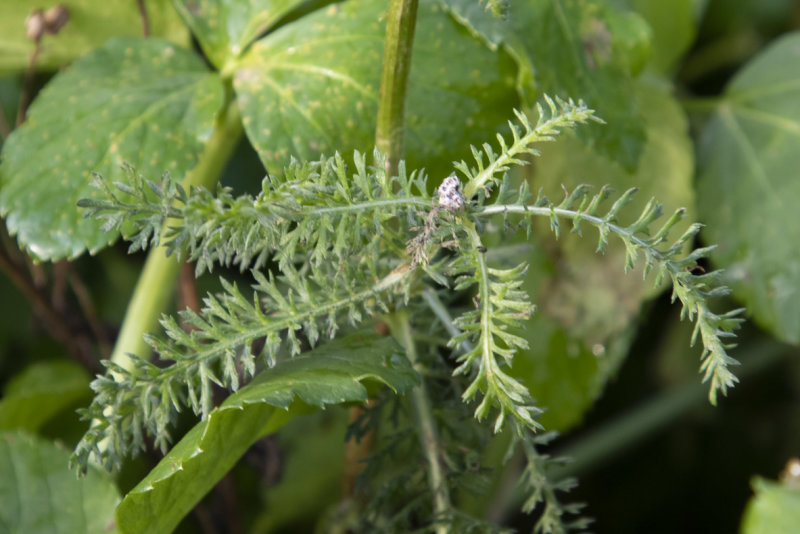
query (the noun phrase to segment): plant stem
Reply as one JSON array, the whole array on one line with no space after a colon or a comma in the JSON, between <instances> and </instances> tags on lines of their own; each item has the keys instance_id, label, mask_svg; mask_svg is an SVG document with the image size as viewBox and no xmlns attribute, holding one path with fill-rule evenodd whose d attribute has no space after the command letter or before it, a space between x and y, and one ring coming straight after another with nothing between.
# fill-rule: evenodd
<instances>
[{"instance_id":1,"label":"plant stem","mask_svg":"<svg viewBox=\"0 0 800 534\"><path fill-rule=\"evenodd\" d=\"M440 461L439 450L439 442L430 402L424 380L410 392L410 397L420 441L428 466L427 472L429 485L432 492L435 516L440 520L448 517L452 507L445 475ZM386 320L394 336L406 350L407 357L416 370L424 374L424 370L418 360L414 341L411 330L410 320L406 311L402 310L394 313ZM438 534L447 534L449 529L447 524L437 524L434 531Z\"/></svg>"},{"instance_id":2,"label":"plant stem","mask_svg":"<svg viewBox=\"0 0 800 534\"><path fill-rule=\"evenodd\" d=\"M552 476L554 480L585 473L617 455L621 454L628 448L671 423L694 408L703 405L706 397L705 384L696 381L666 391L638 407L631 410L572 444L556 451L553 456L562 457L569 457L571 461L553 470ZM739 375L742 379L756 375L782 361L791 353L791 348L772 341L767 341L741 348L741 365Z\"/></svg>"},{"instance_id":3,"label":"plant stem","mask_svg":"<svg viewBox=\"0 0 800 534\"><path fill-rule=\"evenodd\" d=\"M398 163L404 156L404 118L408 77L410 70L418 4L418 0L391 0L388 13L378 111L376 135L376 146L386 157L386 171L389 176L396 176Z\"/></svg>"},{"instance_id":4,"label":"plant stem","mask_svg":"<svg viewBox=\"0 0 800 534\"><path fill-rule=\"evenodd\" d=\"M137 0L137 3L140 15L142 27L142 33L144 37L150 37L150 28L149 19L146 7L143 0Z\"/></svg>"},{"instance_id":5,"label":"plant stem","mask_svg":"<svg viewBox=\"0 0 800 534\"><path fill-rule=\"evenodd\" d=\"M386 172L389 177L397 174L399 161L404 158L404 118L408 77L410 70L418 4L418 0L391 0L388 14L376 132L376 146L386 157ZM410 393L421 445L428 464L428 480L433 496L434 512L438 519L444 519L450 514L451 508L449 493L439 455L438 438L424 381ZM408 315L405 311L398 311L386 319L395 336L406 349L407 355L413 366L420 370ZM446 534L449 530L447 524L441 523L435 526L436 534Z\"/></svg>"},{"instance_id":6,"label":"plant stem","mask_svg":"<svg viewBox=\"0 0 800 534\"><path fill-rule=\"evenodd\" d=\"M725 100L719 97L690 97L686 98L681 98L680 101L685 111L692 113L703 113L707 114L716 111Z\"/></svg>"},{"instance_id":7,"label":"plant stem","mask_svg":"<svg viewBox=\"0 0 800 534\"><path fill-rule=\"evenodd\" d=\"M128 369L132 368L129 354L135 354L146 358L150 352L150 348L143 339L143 335L156 327L158 318L165 310L172 297L172 290L180 269L180 264L174 257L167 257L162 246L150 251L128 307L123 324L111 357L112 361ZM211 187L216 183L223 169L240 138L242 131L241 117L235 101L229 98L227 107L221 112L216 121L214 132L207 144L195 168L187 174L182 184L187 189L191 186Z\"/></svg>"},{"instance_id":8,"label":"plant stem","mask_svg":"<svg viewBox=\"0 0 800 534\"><path fill-rule=\"evenodd\" d=\"M90 340L83 334L72 329L68 326L64 316L56 309L51 301L44 295L42 291L20 266L16 264L2 247L0 247L0 269L28 300L49 334L65 347L66 353L93 374L100 371L98 362L91 350L92 345Z\"/></svg>"},{"instance_id":9,"label":"plant stem","mask_svg":"<svg viewBox=\"0 0 800 534\"><path fill-rule=\"evenodd\" d=\"M449 334L454 337L462 333L457 327L456 327L448 310L444 304L443 304L434 290L430 288L426 288L423 292L423 297L431 310L442 323ZM466 350L471 350L471 344L467 341L465 341L461 344L467 346Z\"/></svg>"},{"instance_id":10,"label":"plant stem","mask_svg":"<svg viewBox=\"0 0 800 534\"><path fill-rule=\"evenodd\" d=\"M18 128L24 122L29 104L30 104L36 70L35 67L41 48L41 37L35 40L35 46L29 58L27 69L25 73L23 88L17 110L16 125Z\"/></svg>"}]
</instances>

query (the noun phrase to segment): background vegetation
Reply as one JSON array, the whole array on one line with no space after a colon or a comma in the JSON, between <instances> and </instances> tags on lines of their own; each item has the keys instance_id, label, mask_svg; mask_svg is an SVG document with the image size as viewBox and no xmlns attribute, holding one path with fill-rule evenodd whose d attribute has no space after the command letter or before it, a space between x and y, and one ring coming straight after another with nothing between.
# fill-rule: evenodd
<instances>
[{"instance_id":1,"label":"background vegetation","mask_svg":"<svg viewBox=\"0 0 800 534\"><path fill-rule=\"evenodd\" d=\"M800 8L792 0L509 0L498 19L473 0L421 1L407 99L405 152L409 169L426 168L430 192L475 145L505 133L514 108L530 109L545 94L583 99L607 124L588 124L538 147L542 155L512 177L557 199L563 186L639 187L632 214L652 197L705 223L697 245L719 244L701 269L723 268L733 294L714 308L747 307L747 320L733 352L740 383L713 408L697 371L701 348L688 348L692 328L662 290L623 270L624 246L596 255L594 239L554 238L544 219L532 227L532 238L485 236L493 260L524 257L530 265L524 284L539 308L523 331L532 348L517 353L513 369L545 411L538 421L562 435L541 451L574 460L547 468L554 480L575 475L581 482L564 500L583 502L597 532L793 532L800 523L797 490L773 482L800 448L800 366L800 218L794 205L800 198ZM231 266L200 277L155 253L134 253L76 207L77 199L101 194L89 184L93 170L112 180L126 180L122 162L130 162L145 178L157 181L166 169L185 184L227 185L237 193L259 193L265 172L278 177L291 157L316 161L321 153L371 151L375 137L387 4L366 0L332 4L290 1L117 3L80 0L64 2L69 17L31 0L6 0L0 8L0 100L2 119L0 294L0 532L102 532L115 518L120 531L135 532L147 506L169 524L184 495L149 503L145 492L130 492L161 459L157 451L129 460L112 476L94 468L79 482L67 467L70 454L88 427L74 411L91 403L90 377L101 371L100 358L148 352L140 334L156 330L159 312L199 307L198 296L220 291L219 273L247 288L252 278ZM235 394L208 424L231 440L216 444L220 458L237 464L177 528L182 532L261 532L342 531L362 523L374 506L397 507L420 467L366 474L398 491L372 503L355 489L359 460L395 437L389 432L358 447L345 440L351 418L373 412L338 406L296 418L245 452L227 447L249 423L235 420L246 401ZM443 438L454 447L454 499L467 515L526 531L541 517L519 512L525 495L515 486L525 464L521 453L501 463L508 432L493 438L446 394L430 391ZM381 370L349 340L311 353L344 383L365 376L372 402L391 413L395 396L375 382L406 392L414 385L405 369ZM187 414L173 431L173 442L198 422ZM366 390L342 388L340 401L362 401ZM469 309L471 298L464 295L448 304L454 310ZM413 514L397 530L430 525ZM415 458L415 442L399 443L404 458ZM336 349L352 354L348 365L334 362ZM272 413L245 412L247 417L272 417Z\"/></svg>"}]
</instances>

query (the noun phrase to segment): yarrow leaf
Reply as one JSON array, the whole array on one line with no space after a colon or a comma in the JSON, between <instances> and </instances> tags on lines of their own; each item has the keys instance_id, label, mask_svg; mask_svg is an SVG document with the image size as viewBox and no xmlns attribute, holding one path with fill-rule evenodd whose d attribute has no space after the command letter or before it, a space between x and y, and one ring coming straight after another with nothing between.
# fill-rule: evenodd
<instances>
[{"instance_id":1,"label":"yarrow leaf","mask_svg":"<svg viewBox=\"0 0 800 534\"><path fill-rule=\"evenodd\" d=\"M456 351L455 381L466 378L462 401L478 401L474 414L480 420L494 413L494 432L510 424L523 444L530 465L531 506L544 501L541 532L567 531L571 524L562 517L578 510L557 504L554 491L570 487L570 482L543 487L538 481L542 471L532 432L539 431L538 408L526 387L508 372L516 352L528 348L528 341L518 333L535 309L523 285L526 264L505 268L491 266L481 233L488 229L520 227L530 232L533 217L546 217L557 238L568 221L580 236L587 224L598 229L597 251L603 253L612 235L624 242L626 272L640 262L657 286L668 279L685 317L695 322L694 339L703 342L701 370L709 384L712 404L738 381L729 368L737 363L728 354L741 309L717 315L709 309L709 299L726 294L718 271L697 274L697 264L713 247L683 253L702 227L696 223L670 244L669 233L686 213L679 208L658 228L663 207L652 199L633 222L624 227L619 219L637 190L627 190L607 206L614 193L605 186L592 196L587 185L564 191L564 198L556 204L540 193L534 197L525 182L515 194L507 171L536 153L533 144L552 139L561 129L600 119L580 102L546 99L534 125L519 111L509 141L498 135L499 150L488 144L473 149L474 167L462 161L454 166L467 181L463 184L457 175L448 176L432 196L423 172L408 173L402 163L397 176L386 176L384 157L376 151L371 165L356 151L350 168L340 154L311 163L293 162L280 177L265 177L259 195L235 197L229 189L185 191L166 174L159 182L150 182L128 168L129 182L117 184L96 180L105 198L80 201L89 215L104 218L109 229L134 228L128 238L136 249L161 245L181 258L196 261L199 273L217 264L251 268L256 282L252 295L246 295L234 284L223 281L223 293L206 297L203 310L183 312L180 317L187 330L173 317L163 317L164 335L147 338L167 365L163 368L137 357L131 370L106 361L107 373L94 381L95 400L82 415L93 423L76 450L75 462L84 469L91 456L109 467L118 467L122 458L143 448L146 433L164 450L170 442L169 428L179 411L188 407L205 419L212 410L212 383L234 391L253 377L259 365L272 366L381 313L391 313L421 295L447 327L450 347ZM432 299L423 278L444 287L437 292L459 296L471 291L474 306L452 321ZM500 227L490 221L501 215L506 224ZM571 526L584 527L584 520L576 520Z\"/></svg>"},{"instance_id":2,"label":"yarrow leaf","mask_svg":"<svg viewBox=\"0 0 800 534\"><path fill-rule=\"evenodd\" d=\"M186 406L205 419L212 409L212 384L235 391L241 383L253 377L259 360L272 367L283 350L290 355L300 354L305 343L314 346L324 338L332 339L344 324L359 325L364 317L387 311L393 293L402 293L403 284L409 283L409 269L397 269L376 282L372 281L330 283L330 277L322 280L303 278L294 270L277 277L269 277L257 271L252 272L257 281L252 298L245 297L236 285L223 281L224 294L207 296L199 314L187 309L180 317L192 330L186 332L174 317L166 316L161 321L165 336L148 336L148 341L164 362L171 362L167 367L160 367L139 357L133 357L133 369L126 369L109 361L103 361L108 373L91 382L95 397L92 404L80 414L94 423L76 448L76 464L84 470L91 455L109 469L119 467L122 458L145 448L143 428L154 440L155 445L165 451L171 442L169 427ZM105 411L108 406L113 406L113 413Z\"/></svg>"}]
</instances>

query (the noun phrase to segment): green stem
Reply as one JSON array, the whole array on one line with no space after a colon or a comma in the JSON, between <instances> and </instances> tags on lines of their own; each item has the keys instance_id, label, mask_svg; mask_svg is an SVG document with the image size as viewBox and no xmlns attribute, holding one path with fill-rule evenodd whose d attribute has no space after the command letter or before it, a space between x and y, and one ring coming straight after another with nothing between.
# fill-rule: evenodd
<instances>
[{"instance_id":1,"label":"green stem","mask_svg":"<svg viewBox=\"0 0 800 534\"><path fill-rule=\"evenodd\" d=\"M584 473L621 453L643 439L668 425L693 409L704 404L706 395L705 384L694 381L685 385L669 390L638 407L626 413L576 442L553 453L558 457L569 457L571 461L552 471L553 480ZM742 379L756 375L785 360L791 351L787 346L771 341L766 341L739 350L743 353L739 375Z\"/></svg>"},{"instance_id":2,"label":"green stem","mask_svg":"<svg viewBox=\"0 0 800 534\"><path fill-rule=\"evenodd\" d=\"M435 291L430 288L426 288L423 292L423 297L429 307L436 316L443 324L448 333L453 337L454 337L462 333L455 325L449 311L439 298ZM471 345L467 340L462 343L466 352L472 349Z\"/></svg>"},{"instance_id":3,"label":"green stem","mask_svg":"<svg viewBox=\"0 0 800 534\"><path fill-rule=\"evenodd\" d=\"M434 512L438 522L447 518L451 513L452 507L445 475L440 459L439 448L439 442L430 402L424 381L410 392L410 397L420 441L428 466L427 471L429 486L433 495ZM415 369L424 374L424 370L418 360L409 318L405 309L394 313L385 319L393 335L406 350L407 356ZM447 534L450 530L446 523L436 524L435 530L436 534Z\"/></svg>"},{"instance_id":4,"label":"green stem","mask_svg":"<svg viewBox=\"0 0 800 534\"><path fill-rule=\"evenodd\" d=\"M720 97L687 97L679 99L685 111L692 113L711 113L717 110L724 101L724 98Z\"/></svg>"},{"instance_id":5,"label":"green stem","mask_svg":"<svg viewBox=\"0 0 800 534\"><path fill-rule=\"evenodd\" d=\"M376 134L376 146L386 157L386 171L389 176L396 175L399 162L404 157L404 118L408 77L410 70L418 4L418 0L391 0L388 12L386 33Z\"/></svg>"},{"instance_id":6,"label":"green stem","mask_svg":"<svg viewBox=\"0 0 800 534\"><path fill-rule=\"evenodd\" d=\"M128 307L121 329L110 360L128 369L132 368L129 353L147 357L150 353L150 348L143 339L144 334L155 329L160 315L165 311L172 297L173 289L181 264L173 257L167 257L163 248L159 247L150 251ZM196 186L213 187L237 144L242 132L241 118L236 102L229 97L228 106L218 115L213 133L195 168L187 174L182 183L183 187Z\"/></svg>"},{"instance_id":7,"label":"green stem","mask_svg":"<svg viewBox=\"0 0 800 534\"><path fill-rule=\"evenodd\" d=\"M754 54L763 44L755 31L751 30L737 33L731 36L718 39L703 47L689 55L678 74L678 80L685 85L702 79L723 69L743 62Z\"/></svg>"}]
</instances>

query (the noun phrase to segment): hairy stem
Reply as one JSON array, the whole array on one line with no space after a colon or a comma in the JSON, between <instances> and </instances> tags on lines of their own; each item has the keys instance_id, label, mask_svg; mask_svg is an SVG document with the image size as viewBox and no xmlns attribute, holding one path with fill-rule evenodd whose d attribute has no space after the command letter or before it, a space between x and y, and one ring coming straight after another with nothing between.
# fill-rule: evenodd
<instances>
[{"instance_id":1,"label":"hairy stem","mask_svg":"<svg viewBox=\"0 0 800 534\"><path fill-rule=\"evenodd\" d=\"M626 245L626 270L634 266L638 250L646 252L645 273L654 268L657 273L656 283L665 278L671 280L673 289L672 298L682 304L682 318L687 318L695 324L691 345L701 338L704 349L701 359L701 370L704 382L710 382L709 401L716 406L718 392L724 394L739 381L729 368L739 363L726 353L733 346L724 339L734 337L733 332L742 320L736 316L743 312L740 308L721 315L714 314L708 307L707 301L709 297L727 294L727 288L720 286L709 289L707 277L713 277L717 272L695 277L690 272L697 260L705 256L713 247L695 250L680 260L673 259L684 245L686 240L696 235L700 225L692 225L673 246L666 250L659 249L656 245L665 240L670 228L683 217L684 210L677 210L656 236L650 239L640 237L635 234L644 232L651 219L660 215L660 209L652 202L637 222L628 227L623 227L613 223L617 211L636 190L631 189L617 201L609 214L602 218L584 211L552 206L529 206L525 204L510 204L482 207L475 210L475 215L487 215L505 213L545 216L550 217L553 230L558 234L557 218L571 219L577 229L579 221L585 221L597 227L600 233L598 251L604 247L609 233L618 235ZM590 205L587 211L595 211Z\"/></svg>"},{"instance_id":2,"label":"hairy stem","mask_svg":"<svg viewBox=\"0 0 800 534\"><path fill-rule=\"evenodd\" d=\"M428 466L427 472L429 485L432 492L435 516L440 521L447 517L451 512L452 507L445 475L440 459L439 442L429 397L424 381L410 392L410 397L420 441ZM402 310L394 313L386 319L394 335L405 349L408 359L418 372L424 375L424 370L419 363L411 329L410 320L406 311ZM446 522L436 525L435 533L440 534L447 534L449 530Z\"/></svg>"},{"instance_id":3,"label":"hairy stem","mask_svg":"<svg viewBox=\"0 0 800 534\"><path fill-rule=\"evenodd\" d=\"M386 157L386 170L388 177L397 174L397 167L404 154L404 118L408 77L410 70L418 4L418 0L391 0L387 18L387 24L376 133L376 146Z\"/></svg>"},{"instance_id":4,"label":"hairy stem","mask_svg":"<svg viewBox=\"0 0 800 534\"><path fill-rule=\"evenodd\" d=\"M167 257L162 246L150 251L128 307L122 327L111 357L112 361L127 369L131 369L129 354L136 354L145 358L150 352L150 348L143 339L143 335L156 327L160 314L164 312L172 296L172 290L180 269L180 263L173 257ZM209 187L215 184L234 149L242 133L241 117L236 102L229 98L229 103L223 112L217 118L214 131L197 165L182 181L185 188L193 185Z\"/></svg>"},{"instance_id":5,"label":"hairy stem","mask_svg":"<svg viewBox=\"0 0 800 534\"><path fill-rule=\"evenodd\" d=\"M630 238L630 240L642 247L648 247L647 243L642 239L636 236L630 231L625 228L615 224L606 222L603 218L593 215L575 210L546 206L539 207L520 204L496 204L479 208L474 211L474 215L484 216L507 213L525 214L550 217L553 213L558 216L566 218L573 219L577 217L597 226L607 224L609 228L613 233Z\"/></svg>"}]
</instances>

